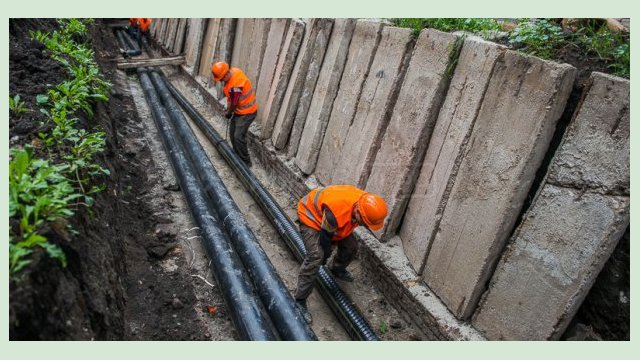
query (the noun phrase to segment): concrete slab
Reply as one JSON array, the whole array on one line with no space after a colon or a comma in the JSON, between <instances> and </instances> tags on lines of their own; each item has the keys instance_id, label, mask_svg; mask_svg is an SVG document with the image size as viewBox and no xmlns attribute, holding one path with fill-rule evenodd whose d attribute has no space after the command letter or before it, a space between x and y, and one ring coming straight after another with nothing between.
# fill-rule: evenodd
<instances>
[{"instance_id":1,"label":"concrete slab","mask_svg":"<svg viewBox=\"0 0 640 360\"><path fill-rule=\"evenodd\" d=\"M353 184L361 188L365 186L388 123L400 89L410 56L408 52L411 38L411 29L392 27L386 27L382 30L381 38L358 102L355 117L350 125L344 141L344 147L336 164L332 179L332 184ZM454 35L442 35L448 39L441 42L436 41L432 43L432 50L439 53L435 56L447 55L446 46L453 41Z\"/></svg>"},{"instance_id":2,"label":"concrete slab","mask_svg":"<svg viewBox=\"0 0 640 360\"><path fill-rule=\"evenodd\" d=\"M281 107L277 117L272 136L272 142L275 148L279 150L283 149L286 145L298 110L299 100L308 82L310 86L315 86L320 65L322 62L333 24L333 20L329 19L309 19L306 26L307 30L302 43ZM314 67L315 71L311 74L309 71L312 60L316 63ZM307 91L310 95L313 91L313 88Z\"/></svg>"},{"instance_id":3,"label":"concrete slab","mask_svg":"<svg viewBox=\"0 0 640 360\"><path fill-rule=\"evenodd\" d=\"M188 19L184 18L180 18L177 26L176 37L173 48L175 54L182 54L184 49L185 38L187 27L187 23Z\"/></svg>"},{"instance_id":4,"label":"concrete slab","mask_svg":"<svg viewBox=\"0 0 640 360\"><path fill-rule=\"evenodd\" d=\"M199 68L201 53L203 46L203 40L205 36L205 28L207 19L199 18L188 19L187 34L185 49L185 62L187 71L191 76L195 76Z\"/></svg>"},{"instance_id":5,"label":"concrete slab","mask_svg":"<svg viewBox=\"0 0 640 360\"><path fill-rule=\"evenodd\" d=\"M403 87L386 134L380 154L387 154L395 143L398 148L384 164L378 157L366 188L387 196L390 214L386 222L382 238L386 239L396 231L401 217L405 216L399 232L407 256L416 272L421 275L428 251L452 184L457 173L458 166L477 116L497 58L506 51L504 47L474 37L465 39L457 61L457 65L440 110L425 102L419 111L410 108L412 102L417 103L424 97L423 93L434 94L435 86L420 86L418 81L439 80L434 74L427 78L414 77L413 62L418 55L418 44L404 83L416 85ZM424 160L417 159L415 149L427 146ZM408 181L418 169L419 174L414 186ZM426 116L430 118L420 125L416 128L416 120ZM433 131L428 130L434 121L435 125ZM435 111L438 120L431 120ZM423 61L429 59L423 55ZM429 68L426 63L422 68ZM430 60L430 64L437 64Z\"/></svg>"},{"instance_id":6,"label":"concrete slab","mask_svg":"<svg viewBox=\"0 0 640 360\"><path fill-rule=\"evenodd\" d=\"M164 41L166 30L169 20L168 18L162 18L161 20L160 27L157 34L157 40L160 45L164 46Z\"/></svg>"},{"instance_id":7,"label":"concrete slab","mask_svg":"<svg viewBox=\"0 0 640 360\"><path fill-rule=\"evenodd\" d=\"M198 73L202 78L204 83L209 87L212 80L211 77L211 66L215 56L217 55L215 52L219 36L221 19L208 19L207 29L203 41L202 50L200 60L200 64Z\"/></svg>"},{"instance_id":8,"label":"concrete slab","mask_svg":"<svg viewBox=\"0 0 640 360\"><path fill-rule=\"evenodd\" d=\"M243 38L244 40L244 34L246 27L246 23L252 19L239 18L236 23L236 27L234 31L234 42L232 46L231 57L231 61L228 63L232 66L239 66L240 64L241 55L243 48L242 43L244 43Z\"/></svg>"},{"instance_id":9,"label":"concrete slab","mask_svg":"<svg viewBox=\"0 0 640 360\"><path fill-rule=\"evenodd\" d=\"M467 319L474 309L502 249L514 225L537 170L543 159L554 132L556 123L562 113L572 86L576 71L571 65L554 63L522 55L513 51L508 51L497 61L466 149L434 239L425 267L424 278L428 285L458 318Z\"/></svg>"},{"instance_id":10,"label":"concrete slab","mask_svg":"<svg viewBox=\"0 0 640 360\"><path fill-rule=\"evenodd\" d=\"M565 331L629 224L630 201L628 188L629 172L629 81L600 73L593 73L583 99L551 163L550 170L522 222L516 231L495 272L488 289L473 319L474 325L492 339L537 340L558 339Z\"/></svg>"},{"instance_id":11,"label":"concrete slab","mask_svg":"<svg viewBox=\"0 0 640 360\"><path fill-rule=\"evenodd\" d=\"M334 168L340 156L349 125L354 116L362 88L375 54L383 25L379 22L363 19L359 19L355 26L347 55L347 59L340 79L338 92L330 108L325 98L322 103L311 106L296 155L295 163L306 175L314 172L319 181L326 185L330 182ZM331 110L329 117L318 114L318 108L321 104L322 111ZM339 61L336 61L335 67L339 67ZM341 47L344 43L344 39L341 39Z\"/></svg>"},{"instance_id":12,"label":"concrete slab","mask_svg":"<svg viewBox=\"0 0 640 360\"><path fill-rule=\"evenodd\" d=\"M257 80L256 97L259 109L258 112L258 117L260 117L264 111L268 99L269 93L274 76L276 66L280 52L282 47L285 34L289 26L290 19L272 19L270 27L262 65L260 71L260 75Z\"/></svg>"},{"instance_id":13,"label":"concrete slab","mask_svg":"<svg viewBox=\"0 0 640 360\"><path fill-rule=\"evenodd\" d=\"M454 59L463 42L454 35L425 28L419 36L393 112L371 170L366 187L368 191L383 195L387 203L389 211L383 230L375 235L385 240L394 236L414 187L437 118L449 86L451 62L457 60L458 68L456 80L460 83L451 82L452 88L461 87L454 93L459 96L449 101L449 113L460 105L463 113L470 104L463 102L458 102L467 77L473 78L478 75L477 70L482 68L482 62L475 58L481 51L473 52L474 58L464 64L465 58ZM475 106L479 107L478 100Z\"/></svg>"},{"instance_id":14,"label":"concrete slab","mask_svg":"<svg viewBox=\"0 0 640 360\"><path fill-rule=\"evenodd\" d=\"M235 35L233 46L232 58L230 66L234 67L238 67L244 70L248 68L250 54L252 47L252 41L254 25L258 19L250 18L245 18L243 19L238 19L238 24Z\"/></svg>"},{"instance_id":15,"label":"concrete slab","mask_svg":"<svg viewBox=\"0 0 640 360\"><path fill-rule=\"evenodd\" d=\"M257 85L259 80L260 70L264 57L268 35L271 23L271 19L256 19L255 22L251 42L251 46L246 70L245 72L252 83L253 84Z\"/></svg>"},{"instance_id":16,"label":"concrete slab","mask_svg":"<svg viewBox=\"0 0 640 360\"><path fill-rule=\"evenodd\" d=\"M563 142L555 157L549 173L549 181L560 185L576 188L599 188L602 192L621 195L630 195L630 165L629 120L630 104L629 100L630 82L614 76L594 72L591 77L588 92L582 103L576 118L570 126Z\"/></svg>"},{"instance_id":17,"label":"concrete slab","mask_svg":"<svg viewBox=\"0 0 640 360\"><path fill-rule=\"evenodd\" d=\"M158 18L152 18L152 22L150 32L151 37L155 39L157 38L158 28L159 30L159 25L162 19Z\"/></svg>"},{"instance_id":18,"label":"concrete slab","mask_svg":"<svg viewBox=\"0 0 640 360\"><path fill-rule=\"evenodd\" d=\"M310 109L314 107L314 112L325 111L326 115L322 121L324 131L333 101L338 89L338 82L343 72L347 51L353 32L356 23L356 19L333 19L334 23L331 31L330 38L326 39L327 44L323 58L318 61L319 57L314 56L309 66L308 77L299 100L298 108L287 147L286 157L290 159L295 157L300 143ZM314 125L318 125L318 116L312 114ZM324 71L329 72L323 77ZM323 105L327 106L323 111Z\"/></svg>"},{"instance_id":19,"label":"concrete slab","mask_svg":"<svg viewBox=\"0 0 640 360\"><path fill-rule=\"evenodd\" d=\"M235 19L226 18L221 20L215 50L215 59L229 63L231 63L231 57L234 41L235 28L237 20ZM224 98L222 82L214 82L211 76L209 76L209 82L215 89L217 94L219 94L219 98Z\"/></svg>"},{"instance_id":20,"label":"concrete slab","mask_svg":"<svg viewBox=\"0 0 640 360\"><path fill-rule=\"evenodd\" d=\"M261 128L261 139L267 139L271 137L278 113L284 97L295 62L305 31L305 23L294 18L291 22L279 56L268 98L263 111L259 111L256 122L260 124Z\"/></svg>"},{"instance_id":21,"label":"concrete slab","mask_svg":"<svg viewBox=\"0 0 640 360\"><path fill-rule=\"evenodd\" d=\"M171 18L169 24L168 29L166 34L165 45L166 48L170 53L175 54L173 50L173 46L175 42L178 24L180 19L176 18Z\"/></svg>"},{"instance_id":22,"label":"concrete slab","mask_svg":"<svg viewBox=\"0 0 640 360\"><path fill-rule=\"evenodd\" d=\"M629 223L629 198L586 192L576 189L559 187L549 184L543 188L514 237L513 242L506 251L496 270L487 292L473 320L473 325L490 339L497 340L556 340L561 336L578 309Z\"/></svg>"}]
</instances>

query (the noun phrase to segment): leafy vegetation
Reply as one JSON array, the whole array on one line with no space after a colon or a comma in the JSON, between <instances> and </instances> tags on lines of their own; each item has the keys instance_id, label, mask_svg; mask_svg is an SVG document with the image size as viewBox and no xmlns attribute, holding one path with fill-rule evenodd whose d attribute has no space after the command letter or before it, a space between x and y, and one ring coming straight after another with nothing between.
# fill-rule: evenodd
<instances>
[{"instance_id":1,"label":"leafy vegetation","mask_svg":"<svg viewBox=\"0 0 640 360\"><path fill-rule=\"evenodd\" d=\"M506 37L508 45L519 51L545 59L555 60L559 59L561 51L566 47L574 47L585 58L590 58L605 62L614 75L630 78L630 49L629 34L622 32L612 32L601 20L593 19L581 19L575 22L575 26L565 28L553 19L518 19L508 23L504 23L495 19L467 18L423 19L406 18L404 19L390 19L391 23L396 26L412 28L416 36L422 29L426 27L448 32L457 31L464 31L474 33L488 39L494 39L500 30Z\"/></svg>"},{"instance_id":2,"label":"leafy vegetation","mask_svg":"<svg viewBox=\"0 0 640 360\"><path fill-rule=\"evenodd\" d=\"M18 115L27 111L24 101L21 101L20 95L16 95L13 97L9 96L9 108L11 112L12 112L16 115Z\"/></svg>"},{"instance_id":3,"label":"leafy vegetation","mask_svg":"<svg viewBox=\"0 0 640 360\"><path fill-rule=\"evenodd\" d=\"M49 242L44 235L48 228L66 233L70 229L66 219L74 215L74 210L79 206L90 206L94 203L91 195L104 189L103 184L86 188L97 175L108 175L109 171L95 162L95 156L105 149L105 132L77 128L78 119L71 116L81 111L89 118L93 118L93 104L97 101L107 101L111 84L101 77L91 49L82 42L87 36L87 25L92 20L58 19L60 29L50 33L37 31L31 33L32 39L43 42L53 58L63 64L72 78L50 88L46 94L36 96L36 102L53 126L50 132L38 134L47 152L47 159L37 158L33 147L27 145L22 149L11 149L10 168L10 218L13 225L10 229L10 276L14 276L32 261L28 258L35 246L43 248L50 256L59 260L62 265L66 267L66 257L58 246ZM17 96L9 100L17 110L21 99Z\"/></svg>"}]
</instances>

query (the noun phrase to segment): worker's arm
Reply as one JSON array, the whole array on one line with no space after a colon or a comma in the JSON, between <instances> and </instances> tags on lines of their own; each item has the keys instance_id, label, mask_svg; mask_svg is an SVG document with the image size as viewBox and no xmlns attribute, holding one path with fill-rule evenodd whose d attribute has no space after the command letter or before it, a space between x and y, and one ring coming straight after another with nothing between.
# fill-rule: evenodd
<instances>
[{"instance_id":1,"label":"worker's arm","mask_svg":"<svg viewBox=\"0 0 640 360\"><path fill-rule=\"evenodd\" d=\"M337 229L337 221L333 213L326 207L323 212L323 217L321 225L319 243L323 251L323 259L322 264L324 265L331 254L331 240L334 234Z\"/></svg>"},{"instance_id":2,"label":"worker's arm","mask_svg":"<svg viewBox=\"0 0 640 360\"><path fill-rule=\"evenodd\" d=\"M230 119L234 112L238 104L239 99L242 93L242 88L236 87L230 89L229 93L230 97L229 98L228 107L226 115L227 118Z\"/></svg>"}]
</instances>

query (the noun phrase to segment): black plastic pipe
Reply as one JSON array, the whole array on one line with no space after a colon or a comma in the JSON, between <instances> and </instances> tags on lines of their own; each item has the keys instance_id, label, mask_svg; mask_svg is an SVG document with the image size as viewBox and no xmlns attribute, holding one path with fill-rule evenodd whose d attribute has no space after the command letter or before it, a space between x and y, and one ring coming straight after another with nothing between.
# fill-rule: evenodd
<instances>
[{"instance_id":1,"label":"black plastic pipe","mask_svg":"<svg viewBox=\"0 0 640 360\"><path fill-rule=\"evenodd\" d=\"M124 30L118 29L120 30L116 30L116 34L122 48L124 49L127 56L137 56L141 54L141 50L140 49L135 47L130 41L128 37L124 32Z\"/></svg>"},{"instance_id":2,"label":"black plastic pipe","mask_svg":"<svg viewBox=\"0 0 640 360\"><path fill-rule=\"evenodd\" d=\"M300 262L305 258L306 250L302 238L295 225L273 198L219 134L170 82L166 81L167 87L200 129L214 145L236 174L262 209L290 249ZM354 304L340 288L326 267L322 266L319 271L316 281L319 291L347 332L354 340L377 341L378 337Z\"/></svg>"},{"instance_id":3,"label":"black plastic pipe","mask_svg":"<svg viewBox=\"0 0 640 360\"><path fill-rule=\"evenodd\" d=\"M158 94L172 121L172 125L182 143L199 179L212 202L211 206L229 235L232 245L243 263L249 274L266 310L283 340L318 340L296 306L295 301L288 290L256 238L214 167L205 151L188 124L180 107L167 88L164 80L156 71L150 71L150 78Z\"/></svg>"},{"instance_id":4,"label":"black plastic pipe","mask_svg":"<svg viewBox=\"0 0 640 360\"><path fill-rule=\"evenodd\" d=\"M262 310L238 256L230 247L226 234L222 231L218 222L208 208L205 195L203 191L171 126L168 114L163 107L145 68L137 68L140 81L157 127L162 136L163 141L173 167L194 219L201 231L201 236L208 255L211 260L211 267L222 292L224 299L230 310L235 327L242 340L277 340L270 323Z\"/></svg>"}]
</instances>

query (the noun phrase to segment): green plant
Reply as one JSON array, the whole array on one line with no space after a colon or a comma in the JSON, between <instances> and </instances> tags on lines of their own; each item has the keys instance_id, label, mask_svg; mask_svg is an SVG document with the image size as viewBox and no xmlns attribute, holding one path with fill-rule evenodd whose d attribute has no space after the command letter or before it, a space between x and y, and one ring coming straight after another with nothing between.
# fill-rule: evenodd
<instances>
[{"instance_id":1,"label":"green plant","mask_svg":"<svg viewBox=\"0 0 640 360\"><path fill-rule=\"evenodd\" d=\"M628 78L630 74L630 47L628 35L623 33L614 33L609 30L607 26L603 26L595 21L588 21L581 25L572 36L572 40L579 46L584 49L585 53L594 55L599 59L608 63L614 74Z\"/></svg>"},{"instance_id":2,"label":"green plant","mask_svg":"<svg viewBox=\"0 0 640 360\"><path fill-rule=\"evenodd\" d=\"M14 114L18 115L27 111L24 101L21 101L20 95L16 95L13 97L9 96L9 108Z\"/></svg>"},{"instance_id":3,"label":"green plant","mask_svg":"<svg viewBox=\"0 0 640 360\"><path fill-rule=\"evenodd\" d=\"M493 31L501 31L501 24L494 19L484 18L397 18L395 19L390 19L392 24L396 26L410 28L414 29L413 34L416 37L423 28L432 28L438 30L447 32L456 31L465 31L473 33L477 33L484 35L483 33Z\"/></svg>"},{"instance_id":4,"label":"green plant","mask_svg":"<svg viewBox=\"0 0 640 360\"><path fill-rule=\"evenodd\" d=\"M517 48L521 48L525 52L530 55L534 55L546 59L552 59L554 55L554 51L562 45L565 40L561 28L544 19L521 22L518 27L511 31L508 36L510 44Z\"/></svg>"},{"instance_id":5,"label":"green plant","mask_svg":"<svg viewBox=\"0 0 640 360\"><path fill-rule=\"evenodd\" d=\"M26 146L22 149L11 149L11 158L9 162L9 217L17 221L17 225L10 228L10 274L14 274L30 262L26 258L31 252L31 248L38 246L42 247L50 256L59 260L62 265L66 267L66 257L57 245L48 243L46 238L39 231L45 222L53 222L62 218L67 218L73 215L73 211L69 207L70 203L82 195L75 193L73 186L63 174L69 165L54 165L47 161L33 157L33 147Z\"/></svg>"},{"instance_id":6,"label":"green plant","mask_svg":"<svg viewBox=\"0 0 640 360\"><path fill-rule=\"evenodd\" d=\"M379 325L379 329L381 334L383 335L387 333L388 329L387 323L383 320L380 320Z\"/></svg>"}]
</instances>

